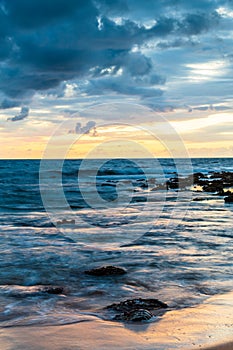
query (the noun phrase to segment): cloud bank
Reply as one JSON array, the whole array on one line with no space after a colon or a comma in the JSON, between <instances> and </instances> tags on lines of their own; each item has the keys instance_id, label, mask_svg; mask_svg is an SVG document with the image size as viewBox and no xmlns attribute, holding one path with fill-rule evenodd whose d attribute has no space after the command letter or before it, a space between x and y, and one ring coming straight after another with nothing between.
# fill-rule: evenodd
<instances>
[{"instance_id":1,"label":"cloud bank","mask_svg":"<svg viewBox=\"0 0 233 350\"><path fill-rule=\"evenodd\" d=\"M183 0L167 1L111 0L34 0L8 1L0 0L0 108L5 109L28 104L35 93L52 93L58 96L64 96L67 84L74 81L77 87L77 95L99 96L108 94L133 97L144 100L151 106L156 105L158 99L166 98L169 82L180 77L187 78L187 63L194 62L201 60L210 61L212 56L230 63L232 55L229 44L233 41L228 37L233 30L232 16L233 4L231 0L199 0L195 1ZM24 119L27 113L23 109L15 120ZM223 45L223 40L228 40L227 45ZM210 86L210 95L214 89Z\"/></svg>"}]
</instances>

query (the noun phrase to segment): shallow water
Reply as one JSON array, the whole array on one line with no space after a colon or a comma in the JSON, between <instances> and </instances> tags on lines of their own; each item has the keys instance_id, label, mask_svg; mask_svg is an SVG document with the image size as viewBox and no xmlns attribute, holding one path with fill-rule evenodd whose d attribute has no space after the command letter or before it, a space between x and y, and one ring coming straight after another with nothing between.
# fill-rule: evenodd
<instances>
[{"instance_id":1,"label":"shallow water","mask_svg":"<svg viewBox=\"0 0 233 350\"><path fill-rule=\"evenodd\" d=\"M150 160L127 160L106 161L99 167L99 161L89 161L79 173L81 161L65 161L64 166L59 170L59 161L47 161L45 181L39 184L39 161L26 160L18 161L0 161L0 227L1 231L0 238L1 247L0 264L0 325L6 327L17 325L42 324L63 324L82 321L95 316L105 319L112 316L101 310L108 304L129 298L142 297L155 297L169 304L170 308L181 308L197 304L210 295L218 294L232 290L232 251L233 247L232 218L233 206L224 204L223 198L215 195L191 192L189 188L178 191L153 190L154 186L175 175L188 175L192 169L186 160L177 160L176 165L173 160ZM193 171L207 173L211 171L233 171L233 159L192 159ZM102 265L117 265L126 268L128 273L122 276L95 277L84 274L85 270ZM54 295L42 291L44 286L64 286L64 294ZM56 183L61 178L68 207L64 207L59 198ZM67 224L56 225L59 220L74 220ZM204 201L191 201L196 196L204 197ZM46 212L43 205L49 205Z\"/></svg>"}]
</instances>

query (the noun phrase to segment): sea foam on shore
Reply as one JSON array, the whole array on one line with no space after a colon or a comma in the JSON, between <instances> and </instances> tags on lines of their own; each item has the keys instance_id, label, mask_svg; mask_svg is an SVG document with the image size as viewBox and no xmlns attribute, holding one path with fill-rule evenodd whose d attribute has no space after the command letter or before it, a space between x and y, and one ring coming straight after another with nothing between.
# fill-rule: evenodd
<instances>
[{"instance_id":1,"label":"sea foam on shore","mask_svg":"<svg viewBox=\"0 0 233 350\"><path fill-rule=\"evenodd\" d=\"M233 293L229 293L209 298L202 304L198 306L179 310L175 310L165 314L159 322L150 324L123 324L115 322L108 322L95 319L71 325L42 327L35 326L27 327L14 327L1 329L0 336L1 350L78 350L93 350L169 350L175 349L184 350L195 350L199 349L214 350L231 350L233 337L232 335L233 325Z\"/></svg>"}]
</instances>

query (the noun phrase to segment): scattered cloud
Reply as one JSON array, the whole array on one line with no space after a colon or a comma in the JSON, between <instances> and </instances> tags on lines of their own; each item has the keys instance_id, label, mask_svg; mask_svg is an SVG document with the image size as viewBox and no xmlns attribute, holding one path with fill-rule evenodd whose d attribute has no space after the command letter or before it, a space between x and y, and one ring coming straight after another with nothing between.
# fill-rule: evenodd
<instances>
[{"instance_id":1,"label":"scattered cloud","mask_svg":"<svg viewBox=\"0 0 233 350\"><path fill-rule=\"evenodd\" d=\"M29 107L22 107L20 113L17 115L11 118L9 118L7 119L14 122L19 121L20 121L26 118L29 114Z\"/></svg>"},{"instance_id":2,"label":"scattered cloud","mask_svg":"<svg viewBox=\"0 0 233 350\"><path fill-rule=\"evenodd\" d=\"M81 135L84 134L90 134L92 131L92 136L96 136L96 122L94 121L88 121L86 124L82 125L82 123L78 122L76 123L75 130L70 130L69 133L73 133Z\"/></svg>"}]
</instances>

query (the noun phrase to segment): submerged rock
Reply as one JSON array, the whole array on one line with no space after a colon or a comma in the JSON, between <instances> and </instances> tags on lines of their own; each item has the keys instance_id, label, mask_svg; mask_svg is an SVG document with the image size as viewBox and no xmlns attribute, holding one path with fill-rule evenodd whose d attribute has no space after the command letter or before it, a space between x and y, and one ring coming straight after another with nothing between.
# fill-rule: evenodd
<instances>
[{"instance_id":1,"label":"submerged rock","mask_svg":"<svg viewBox=\"0 0 233 350\"><path fill-rule=\"evenodd\" d=\"M105 266L97 268L96 268L89 270L85 271L85 275L86 274L94 276L104 276L121 275L126 274L127 272L126 270L120 267L112 266Z\"/></svg>"},{"instance_id":2,"label":"submerged rock","mask_svg":"<svg viewBox=\"0 0 233 350\"><path fill-rule=\"evenodd\" d=\"M133 310L144 309L152 310L164 308L166 308L169 306L165 303L164 303L157 299L145 299L139 298L137 299L130 299L119 303L115 303L108 306L107 305L107 309L111 309L117 311L125 312L129 312Z\"/></svg>"},{"instance_id":3,"label":"submerged rock","mask_svg":"<svg viewBox=\"0 0 233 350\"><path fill-rule=\"evenodd\" d=\"M62 287L46 287L40 290L39 291L44 293L53 294L60 294L64 293L64 288Z\"/></svg>"},{"instance_id":4,"label":"submerged rock","mask_svg":"<svg viewBox=\"0 0 233 350\"><path fill-rule=\"evenodd\" d=\"M39 285L41 286L14 286L7 291L9 294L9 295L17 298L36 297L45 295L50 294L58 295L60 294L64 294L64 288L59 286L45 286Z\"/></svg>"},{"instance_id":5,"label":"submerged rock","mask_svg":"<svg viewBox=\"0 0 233 350\"><path fill-rule=\"evenodd\" d=\"M114 319L116 320L123 321L139 322L144 321L150 320L153 316L154 318L153 312L152 314L149 310L143 309L136 309L129 312L125 312L121 314L116 315Z\"/></svg>"}]
</instances>

